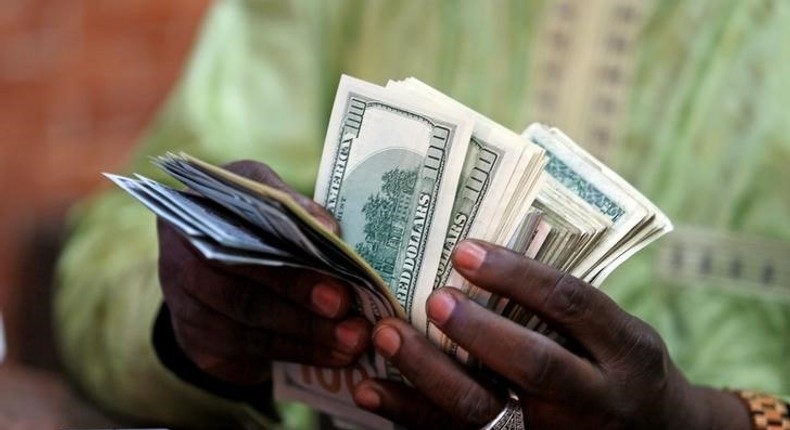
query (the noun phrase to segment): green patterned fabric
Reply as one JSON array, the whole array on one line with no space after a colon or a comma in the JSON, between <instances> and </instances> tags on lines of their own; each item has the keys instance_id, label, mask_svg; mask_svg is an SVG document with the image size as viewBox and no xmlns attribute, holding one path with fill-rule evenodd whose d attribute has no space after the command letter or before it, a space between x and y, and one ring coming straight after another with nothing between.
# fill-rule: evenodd
<instances>
[{"instance_id":1,"label":"green patterned fabric","mask_svg":"<svg viewBox=\"0 0 790 430\"><path fill-rule=\"evenodd\" d=\"M613 274L602 286L626 309L653 324L665 339L674 358L692 381L717 386L756 388L779 394L790 394L790 286L784 266L790 266L790 124L787 105L790 95L790 3L782 0L693 0L656 2L631 51L634 62L621 134L607 162L668 213L673 222L710 238L696 260L669 246L671 238L641 252ZM518 132L532 121L532 55L541 21L559 2L529 1L279 1L219 0L208 16L185 73L149 131L128 170L163 179L147 161L149 155L182 150L217 164L243 158L267 162L289 183L309 196L319 162L322 140L340 73L346 73L377 83L414 75ZM177 379L158 362L151 346L151 328L162 299L157 280L154 218L142 206L116 191L108 191L76 206L72 219L73 233L59 264L60 287L56 301L57 334L68 369L91 397L110 410L172 426L218 428L233 422L253 428L267 426L266 420L245 407L202 392ZM710 265L724 258L718 253L731 237L746 238L743 262L715 272ZM310 428L315 420L303 407L286 406L284 427ZM762 275L747 283L740 274L757 266Z\"/></svg>"}]
</instances>

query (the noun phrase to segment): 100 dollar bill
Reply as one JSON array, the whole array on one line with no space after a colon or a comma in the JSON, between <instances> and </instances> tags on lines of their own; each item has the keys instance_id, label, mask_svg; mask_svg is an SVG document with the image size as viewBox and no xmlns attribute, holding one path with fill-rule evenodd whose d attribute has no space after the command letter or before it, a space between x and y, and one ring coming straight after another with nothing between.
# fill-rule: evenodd
<instances>
[{"instance_id":1,"label":"100 dollar bill","mask_svg":"<svg viewBox=\"0 0 790 430\"><path fill-rule=\"evenodd\" d=\"M340 83L328 129L314 199L335 216L341 227L343 237L387 282L392 293L403 306L408 319L424 318L425 285L429 295L436 273L457 187L474 124L472 118L435 112L428 106L415 104L405 96L344 75Z\"/></svg>"},{"instance_id":2,"label":"100 dollar bill","mask_svg":"<svg viewBox=\"0 0 790 430\"><path fill-rule=\"evenodd\" d=\"M378 272L402 307L408 320L421 326L426 324L425 302L432 291L457 188L474 124L473 118L439 112L386 89L348 76L342 76L328 127L314 199L332 213L339 222L344 240ZM372 353L361 358L350 377L344 377L332 370L285 363L275 363L275 384L277 397L305 401L319 409L360 425L382 428L382 419L356 408L351 397L354 382L363 376L399 379L400 375L379 355ZM333 375L333 383L321 384L321 376ZM365 315L372 321L378 321L380 316Z\"/></svg>"}]
</instances>

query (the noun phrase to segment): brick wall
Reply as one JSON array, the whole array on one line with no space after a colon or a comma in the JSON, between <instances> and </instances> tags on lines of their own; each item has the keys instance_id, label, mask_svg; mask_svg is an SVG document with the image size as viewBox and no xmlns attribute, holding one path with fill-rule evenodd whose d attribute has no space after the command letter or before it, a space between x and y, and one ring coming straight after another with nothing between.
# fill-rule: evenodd
<instances>
[{"instance_id":1,"label":"brick wall","mask_svg":"<svg viewBox=\"0 0 790 430\"><path fill-rule=\"evenodd\" d=\"M0 0L0 306L10 338L20 332L19 313L20 292L31 287L22 284L43 277L38 271L52 258L62 215L69 204L94 189L108 185L98 174L102 171L116 171L123 165L142 130L177 77L209 0ZM34 261L38 252L43 264ZM10 355L14 357L13 340Z\"/></svg>"}]
</instances>

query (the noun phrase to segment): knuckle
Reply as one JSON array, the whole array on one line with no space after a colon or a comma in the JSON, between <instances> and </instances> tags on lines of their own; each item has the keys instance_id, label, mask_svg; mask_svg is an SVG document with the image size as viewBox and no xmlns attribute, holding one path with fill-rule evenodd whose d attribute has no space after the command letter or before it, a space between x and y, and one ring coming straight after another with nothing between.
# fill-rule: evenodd
<instances>
[{"instance_id":1,"label":"knuckle","mask_svg":"<svg viewBox=\"0 0 790 430\"><path fill-rule=\"evenodd\" d=\"M665 346L659 335L656 333L654 329L644 324L643 332L642 335L638 337L636 342L637 346L637 350L641 351L646 354L653 355L662 355L665 351Z\"/></svg>"},{"instance_id":2,"label":"knuckle","mask_svg":"<svg viewBox=\"0 0 790 430\"><path fill-rule=\"evenodd\" d=\"M563 273L552 286L546 297L545 304L547 312L558 320L564 322L570 322L577 321L587 316L589 309L589 303L584 284L568 273Z\"/></svg>"},{"instance_id":3,"label":"knuckle","mask_svg":"<svg viewBox=\"0 0 790 430\"><path fill-rule=\"evenodd\" d=\"M318 335L320 332L319 328L320 324L317 318L310 316L300 319L303 321L301 329L305 339L318 340Z\"/></svg>"},{"instance_id":4,"label":"knuckle","mask_svg":"<svg viewBox=\"0 0 790 430\"><path fill-rule=\"evenodd\" d=\"M559 271L543 263L512 251L511 249L495 247L491 249L492 255L491 262L498 261L503 269L502 272L503 277L518 281L517 285L527 285L534 284L537 278L539 283L551 282ZM489 261L487 256L486 261Z\"/></svg>"},{"instance_id":5,"label":"knuckle","mask_svg":"<svg viewBox=\"0 0 790 430\"><path fill-rule=\"evenodd\" d=\"M167 252L160 251L158 261L158 276L161 287L166 291L172 288L176 288L184 283L184 278L185 274L183 268L184 264L188 264L188 260L179 260Z\"/></svg>"},{"instance_id":6,"label":"knuckle","mask_svg":"<svg viewBox=\"0 0 790 430\"><path fill-rule=\"evenodd\" d=\"M286 297L291 301L298 304L307 306L310 303L312 291L315 286L315 276L312 275L312 272L304 271L299 271L293 278L291 285L285 285L284 287Z\"/></svg>"},{"instance_id":7,"label":"knuckle","mask_svg":"<svg viewBox=\"0 0 790 430\"><path fill-rule=\"evenodd\" d=\"M335 234L340 234L341 230L341 227L337 220L328 212L322 207L318 203L312 202L314 208L309 210L310 213L317 217L320 223L321 223L330 231Z\"/></svg>"},{"instance_id":8,"label":"knuckle","mask_svg":"<svg viewBox=\"0 0 790 430\"><path fill-rule=\"evenodd\" d=\"M174 326L178 326L182 325L182 322L197 322L201 320L202 313L202 309L189 299L184 300L167 300L168 307L174 318L172 318Z\"/></svg>"},{"instance_id":9,"label":"knuckle","mask_svg":"<svg viewBox=\"0 0 790 430\"><path fill-rule=\"evenodd\" d=\"M237 288L223 288L225 299L229 302L229 306L235 318L244 323L254 325L259 317L256 297L252 289L246 286L240 286Z\"/></svg>"},{"instance_id":10,"label":"knuckle","mask_svg":"<svg viewBox=\"0 0 790 430\"><path fill-rule=\"evenodd\" d=\"M461 414L465 415L465 419L470 423L481 426L490 421L497 413L496 405L494 405L490 398L485 396L481 396L479 392L471 390L460 392L456 391L451 404L451 410L457 411Z\"/></svg>"},{"instance_id":11,"label":"knuckle","mask_svg":"<svg viewBox=\"0 0 790 430\"><path fill-rule=\"evenodd\" d=\"M419 353L420 349L425 345L425 337L409 327L404 327L406 323L399 320L396 324L390 323L389 325L395 328L401 340L401 345L390 358L391 360L413 368L413 372L421 378L430 378L434 376L429 365L425 367L424 362L425 358L421 355L414 357L414 353Z\"/></svg>"},{"instance_id":12,"label":"knuckle","mask_svg":"<svg viewBox=\"0 0 790 430\"><path fill-rule=\"evenodd\" d=\"M628 316L625 323L628 331L631 335L629 341L632 351L638 354L648 354L653 355L663 353L664 349L663 343L660 337L654 329L637 318L632 316Z\"/></svg>"},{"instance_id":13,"label":"knuckle","mask_svg":"<svg viewBox=\"0 0 790 430\"><path fill-rule=\"evenodd\" d=\"M311 314L305 312L303 313L294 308L281 303L280 305L271 306L266 312L266 324L275 333L284 337L288 337L299 343L316 340L319 338L320 326L318 319Z\"/></svg>"},{"instance_id":14,"label":"knuckle","mask_svg":"<svg viewBox=\"0 0 790 430\"><path fill-rule=\"evenodd\" d=\"M172 286L179 288L193 297L200 292L198 286L200 284L199 279L202 268L194 259L187 259L182 262L178 268L168 274L163 274L166 276L171 276ZM160 270L160 277L163 276Z\"/></svg>"},{"instance_id":15,"label":"knuckle","mask_svg":"<svg viewBox=\"0 0 790 430\"><path fill-rule=\"evenodd\" d=\"M228 170L238 175L254 180L265 183L271 182L273 178L277 177L274 171L268 165L252 160L239 160L226 164L224 167Z\"/></svg>"},{"instance_id":16,"label":"knuckle","mask_svg":"<svg viewBox=\"0 0 790 430\"><path fill-rule=\"evenodd\" d=\"M652 328L645 326L642 332L633 340L635 356L638 362L642 363L644 370L649 374L666 374L668 362L664 344L660 337Z\"/></svg>"},{"instance_id":17,"label":"knuckle","mask_svg":"<svg viewBox=\"0 0 790 430\"><path fill-rule=\"evenodd\" d=\"M545 392L551 387L557 364L556 359L548 352L548 348L543 342L534 344L529 355L531 359L527 360L511 361L514 362L521 362L525 364L516 368L517 379L524 389L532 391Z\"/></svg>"},{"instance_id":18,"label":"knuckle","mask_svg":"<svg viewBox=\"0 0 790 430\"><path fill-rule=\"evenodd\" d=\"M615 357L610 362L610 366L616 369L625 369L635 376L656 377L660 378L668 373L669 361L665 346L662 339L654 329L637 318L629 315L623 323L623 329L625 341Z\"/></svg>"}]
</instances>

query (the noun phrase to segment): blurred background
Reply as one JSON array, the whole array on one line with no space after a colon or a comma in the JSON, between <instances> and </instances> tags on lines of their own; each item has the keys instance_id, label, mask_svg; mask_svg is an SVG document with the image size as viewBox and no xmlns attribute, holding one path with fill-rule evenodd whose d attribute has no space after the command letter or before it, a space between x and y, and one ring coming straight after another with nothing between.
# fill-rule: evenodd
<instances>
[{"instance_id":1,"label":"blurred background","mask_svg":"<svg viewBox=\"0 0 790 430\"><path fill-rule=\"evenodd\" d=\"M6 334L5 364L0 367L0 409L10 409L25 394L38 400L21 409L40 416L46 397L62 406L77 401L57 377L58 363L52 347L49 310L52 267L62 239L64 218L69 205L97 188L110 186L99 173L119 170L179 74L209 1L201 0L0 0L0 199L0 307ZM76 425L96 418L89 413L72 422L51 421L60 425ZM9 415L0 413L0 428L12 428ZM16 411L20 423L25 413Z\"/></svg>"},{"instance_id":2,"label":"blurred background","mask_svg":"<svg viewBox=\"0 0 790 430\"><path fill-rule=\"evenodd\" d=\"M781 69L762 70L775 43L771 32L756 32L756 28L781 29L772 20L778 5L782 1L745 3L744 21L730 20L728 2L666 2L648 31L646 47L662 66L645 69L639 76L632 43L640 30L650 1L595 1L579 0L575 3L558 1L535 36L534 107L533 118L559 125L606 162L616 142L671 142L670 151L660 147L627 147L620 162L626 177L639 178L649 172L663 172L663 176L650 182L654 198L677 220L694 228L669 240L658 252L656 274L668 285L726 285L736 292L787 286L786 263L790 250L784 237L789 211L774 183L786 183L786 134L780 129L764 139L763 128L776 127L785 111L783 103L764 103ZM63 242L68 208L82 197L111 185L100 173L122 171L132 151L181 72L210 0L0 0L0 313L6 338L0 341L0 429L105 428L120 427L91 407L63 380L51 332L51 307L54 263ZM577 32L576 17L587 17L584 7L603 11L601 4L612 4L612 14L596 14L592 24ZM626 140L621 134L625 108L632 100L638 109ZM364 60L369 45L361 44L345 61L365 70ZM776 146L775 152L754 151L754 157L745 157L742 148L758 148L757 144ZM716 377L715 366L701 360L696 374ZM714 43L724 25L733 25L728 43ZM718 198L722 181L735 183L740 177L744 182L728 189L727 198ZM630 93L632 72L642 82L636 97ZM626 297L635 308L647 310L638 294ZM646 154L659 154L650 170L640 161ZM656 137L651 128L654 120L669 126ZM765 165L776 182L758 180ZM708 353L715 365L732 357ZM753 267L756 281L742 274L742 267ZM756 112L769 113L761 122L750 122ZM398 71L401 61L396 55L390 68ZM705 12L709 9L715 19L707 23ZM749 31L770 37L748 38ZM698 82L705 82L704 91L696 92ZM730 236L731 229L750 236ZM704 329L694 333L706 341ZM578 100L566 95L581 94Z\"/></svg>"}]
</instances>

